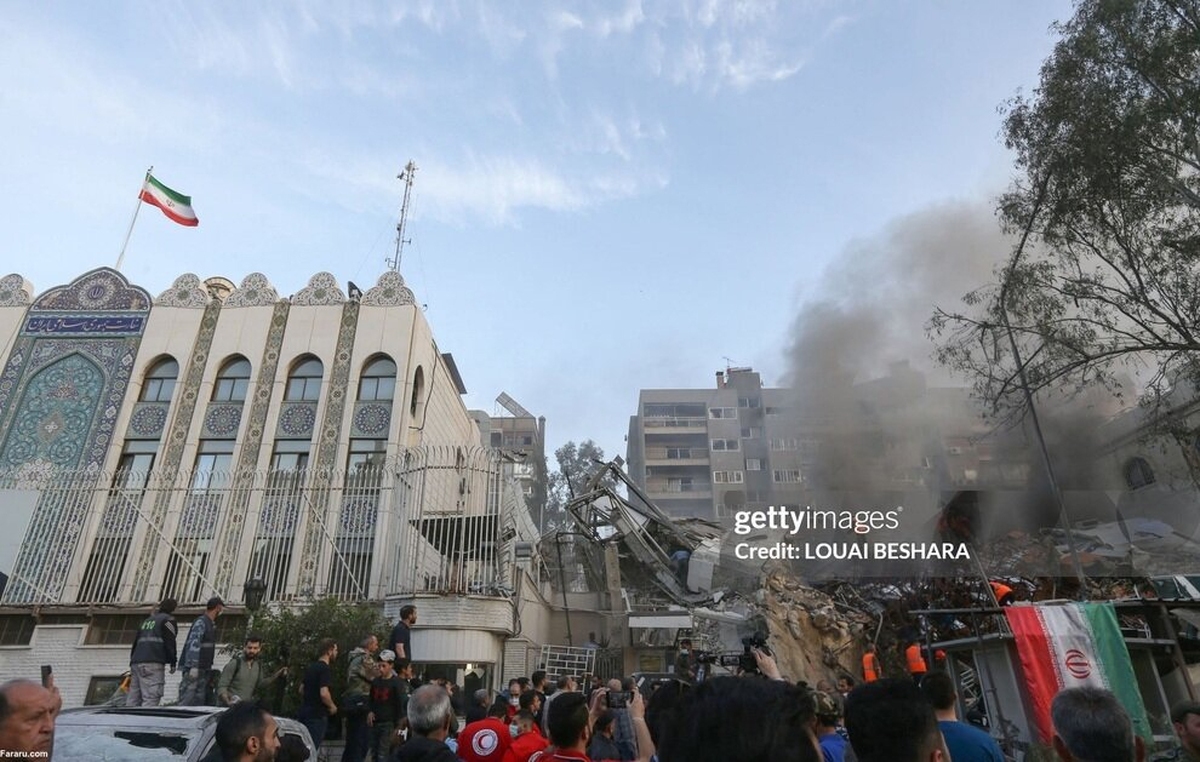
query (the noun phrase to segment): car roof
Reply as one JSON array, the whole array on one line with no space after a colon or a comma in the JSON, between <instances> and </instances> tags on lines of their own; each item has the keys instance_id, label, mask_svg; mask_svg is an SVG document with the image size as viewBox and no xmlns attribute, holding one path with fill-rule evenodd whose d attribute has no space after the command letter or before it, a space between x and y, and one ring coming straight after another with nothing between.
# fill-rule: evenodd
<instances>
[{"instance_id":1,"label":"car roof","mask_svg":"<svg viewBox=\"0 0 1200 762\"><path fill-rule=\"evenodd\" d=\"M109 706L87 706L62 710L56 720L56 725L75 726L120 725L131 727L140 726L179 730L200 729L216 721L216 717L223 709L215 707L199 706L120 707Z\"/></svg>"},{"instance_id":2,"label":"car roof","mask_svg":"<svg viewBox=\"0 0 1200 762\"><path fill-rule=\"evenodd\" d=\"M201 729L216 721L225 708L206 706L170 706L148 707L90 706L63 709L56 719L56 725L75 726L120 725L131 727L142 726L176 730ZM273 715L283 732L303 735L307 732L303 724L294 719Z\"/></svg>"},{"instance_id":3,"label":"car roof","mask_svg":"<svg viewBox=\"0 0 1200 762\"><path fill-rule=\"evenodd\" d=\"M120 736L124 733L148 733L158 737L175 737L188 739L188 759L195 758L211 746L216 724L225 708L202 706L119 707L109 706L87 706L66 709L59 713L55 723L63 732L61 738L65 739L77 733L85 736L95 733ZM299 736L314 759L316 755L316 748L306 727L297 720L273 715L278 723L281 735Z\"/></svg>"}]
</instances>

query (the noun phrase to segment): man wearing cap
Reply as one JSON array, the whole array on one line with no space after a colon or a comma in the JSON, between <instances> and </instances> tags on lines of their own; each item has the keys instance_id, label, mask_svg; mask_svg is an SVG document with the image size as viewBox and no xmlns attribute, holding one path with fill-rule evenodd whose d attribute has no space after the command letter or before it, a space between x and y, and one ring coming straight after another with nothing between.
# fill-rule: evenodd
<instances>
[{"instance_id":1,"label":"man wearing cap","mask_svg":"<svg viewBox=\"0 0 1200 762\"><path fill-rule=\"evenodd\" d=\"M1200 762L1200 702L1186 700L1174 704L1171 709L1171 717L1175 732L1182 746L1151 756L1151 762Z\"/></svg>"},{"instance_id":2,"label":"man wearing cap","mask_svg":"<svg viewBox=\"0 0 1200 762\"><path fill-rule=\"evenodd\" d=\"M371 736L367 720L369 710L371 683L380 674L375 656L379 649L378 637L369 633L360 642L360 646L350 652L345 695L343 699L342 712L346 718L346 743L342 758L343 762L361 762L366 759Z\"/></svg>"},{"instance_id":3,"label":"man wearing cap","mask_svg":"<svg viewBox=\"0 0 1200 762\"><path fill-rule=\"evenodd\" d=\"M830 694L824 691L817 691L813 694L815 706L815 724L814 728L823 758L825 762L844 762L845 756L846 741L837 731L838 722L841 716L840 702Z\"/></svg>"},{"instance_id":4,"label":"man wearing cap","mask_svg":"<svg viewBox=\"0 0 1200 762\"><path fill-rule=\"evenodd\" d=\"M190 628L182 656L179 661L179 667L183 674L180 686L179 706L198 706L208 703L207 694L209 679L215 655L217 638L215 621L222 612L224 605L221 598L214 596L208 600L205 612L197 618Z\"/></svg>"},{"instance_id":5,"label":"man wearing cap","mask_svg":"<svg viewBox=\"0 0 1200 762\"><path fill-rule=\"evenodd\" d=\"M405 716L407 709L407 692L395 670L396 655L393 651L385 649L379 653L378 662L379 675L372 680L370 688L370 702L366 722L370 730L371 738L370 746L374 751L374 759L380 762L391 758L391 748L398 743L396 723Z\"/></svg>"}]
</instances>

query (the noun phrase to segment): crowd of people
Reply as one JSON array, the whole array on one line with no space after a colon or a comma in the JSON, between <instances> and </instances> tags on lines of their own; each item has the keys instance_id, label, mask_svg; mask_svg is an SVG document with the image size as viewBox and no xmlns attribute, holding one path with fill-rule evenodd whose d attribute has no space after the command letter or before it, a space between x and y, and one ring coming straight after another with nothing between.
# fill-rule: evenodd
<instances>
[{"instance_id":1,"label":"crowd of people","mask_svg":"<svg viewBox=\"0 0 1200 762\"><path fill-rule=\"evenodd\" d=\"M510 681L501 691L477 690L464 702L458 687L443 679L419 684L413 675L410 629L416 621L416 609L408 605L384 649L376 635L365 635L345 660L346 690L335 697L333 676L340 648L332 638L322 641L299 682L300 706L297 716L319 749L331 720L345 722L343 762L652 762L742 761L823 762L1004 762L1000 745L988 732L959 719L957 685L935 655L930 670L918 648L906 653L910 676L884 677L873 649L863 655L863 682L842 674L835 685L823 679L814 687L786 680L769 651L748 647L756 667L743 676L697 677L696 656L687 644L680 650L675 678L639 688L631 678L552 676L543 670ZM296 747L297 735L281 734L275 716L253 697L287 674L283 668L269 674L261 663L261 637L248 635L242 651L224 666L211 698L197 691L198 670L210 669L215 648L214 624L223 604L214 597L191 630L181 655L175 649L174 601L166 599L142 625L132 645L128 704L152 707L161 701L166 671L185 670L179 704L216 703L227 708L218 719L215 748L205 760L304 760L309 751ZM1053 751L1062 762L1142 762L1148 754L1125 709L1111 692L1091 687L1062 690L1052 701ZM53 748L54 723L61 701L51 679L46 685L18 679L0 685L0 751L47 756ZM1180 746L1151 758L1152 762L1200 762L1200 703L1188 702L1174 706L1171 715Z\"/></svg>"},{"instance_id":2,"label":"crowd of people","mask_svg":"<svg viewBox=\"0 0 1200 762\"><path fill-rule=\"evenodd\" d=\"M301 720L319 744L329 718L341 712L361 714L364 741L355 741L356 724L348 723L343 759L372 759L378 762L673 762L769 760L783 762L1001 762L1005 757L990 734L958 719L956 686L948 671L928 671L919 684L908 678L878 678L857 684L847 675L835 687L823 681L815 688L785 680L771 655L754 648L755 675L712 677L696 684L672 678L644 694L631 680L563 677L551 681L544 670L513 680L493 697L487 689L476 691L462 721L454 706L452 687L443 681L411 688L411 662L369 636L352 652L347 671L364 681L347 691L367 696L360 709L348 697L337 703L330 692L330 663L337 658L337 643L327 640L303 677ZM1053 751L1062 762L1144 762L1147 752L1125 709L1110 691L1085 686L1061 691L1052 701ZM48 755L53 747L54 718L62 703L53 687L16 679L0 686L0 750ZM233 699L217 723L215 748L207 760L267 761L305 759L306 750L291 751L273 715L257 701ZM1181 746L1152 760L1200 760L1200 702L1178 704L1171 712ZM235 668L225 690L232 700L241 690Z\"/></svg>"}]
</instances>

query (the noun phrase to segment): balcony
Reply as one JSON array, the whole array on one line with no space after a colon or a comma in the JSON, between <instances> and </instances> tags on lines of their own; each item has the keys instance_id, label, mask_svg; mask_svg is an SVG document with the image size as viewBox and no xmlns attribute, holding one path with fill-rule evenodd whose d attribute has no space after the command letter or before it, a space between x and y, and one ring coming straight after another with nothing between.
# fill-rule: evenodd
<instances>
[{"instance_id":1,"label":"balcony","mask_svg":"<svg viewBox=\"0 0 1200 762\"><path fill-rule=\"evenodd\" d=\"M708 421L707 417L645 417L643 421L643 426L647 431L667 429L674 431L691 432L707 432Z\"/></svg>"},{"instance_id":2,"label":"balcony","mask_svg":"<svg viewBox=\"0 0 1200 762\"><path fill-rule=\"evenodd\" d=\"M707 465L709 454L709 449L702 447L645 447L645 460L648 465Z\"/></svg>"},{"instance_id":3,"label":"balcony","mask_svg":"<svg viewBox=\"0 0 1200 762\"><path fill-rule=\"evenodd\" d=\"M695 482L691 483L665 479L649 479L646 484L645 491L650 495L662 495L666 496L685 495L691 497L712 499L712 485L707 482Z\"/></svg>"}]
</instances>

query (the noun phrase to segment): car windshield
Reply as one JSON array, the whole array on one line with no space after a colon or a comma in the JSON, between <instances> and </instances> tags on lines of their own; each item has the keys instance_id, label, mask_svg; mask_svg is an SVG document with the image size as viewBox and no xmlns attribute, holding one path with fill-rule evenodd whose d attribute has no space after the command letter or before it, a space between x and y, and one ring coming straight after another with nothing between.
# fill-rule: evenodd
<instances>
[{"instance_id":1,"label":"car windshield","mask_svg":"<svg viewBox=\"0 0 1200 762\"><path fill-rule=\"evenodd\" d=\"M55 732L54 760L104 760L138 762L153 760L179 760L185 758L190 743L199 735L199 731L170 731L159 729L142 729L107 726L66 726L60 725Z\"/></svg>"}]
</instances>

